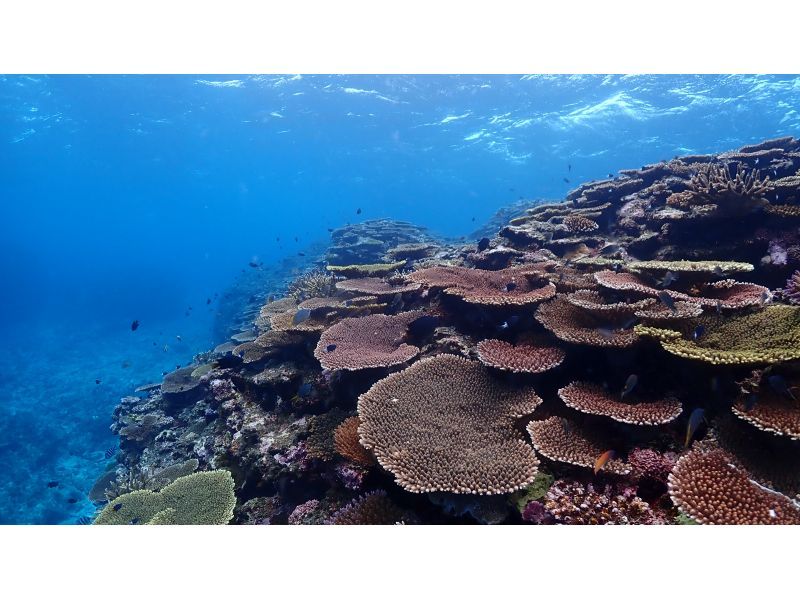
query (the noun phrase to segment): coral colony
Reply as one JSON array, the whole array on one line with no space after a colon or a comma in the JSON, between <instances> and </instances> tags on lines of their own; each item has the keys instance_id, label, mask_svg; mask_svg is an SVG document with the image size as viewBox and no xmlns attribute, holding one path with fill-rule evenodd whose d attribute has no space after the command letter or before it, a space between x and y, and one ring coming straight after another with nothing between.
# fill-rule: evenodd
<instances>
[{"instance_id":1,"label":"coral colony","mask_svg":"<svg viewBox=\"0 0 800 598\"><path fill-rule=\"evenodd\" d=\"M119 402L112 421L121 445L114 464L97 482L89 497L98 505L97 524L385 524L476 523L573 524L800 524L800 140L780 138L719 155L684 156L580 186L559 203L539 204L508 220L479 243L446 243L409 224L385 220L365 222L334 231L324 268L301 275L276 299L271 298L232 340Z\"/></svg>"}]
</instances>

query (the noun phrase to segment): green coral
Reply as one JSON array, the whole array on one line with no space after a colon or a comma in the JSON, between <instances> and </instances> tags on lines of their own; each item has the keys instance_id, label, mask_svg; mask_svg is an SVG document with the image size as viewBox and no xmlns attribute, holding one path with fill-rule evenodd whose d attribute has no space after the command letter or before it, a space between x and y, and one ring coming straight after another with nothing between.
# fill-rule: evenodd
<instances>
[{"instance_id":1,"label":"green coral","mask_svg":"<svg viewBox=\"0 0 800 598\"><path fill-rule=\"evenodd\" d=\"M649 336L658 339L664 349L677 356L706 362L718 365L746 365L775 364L800 358L800 307L781 305L773 305L759 311L726 317L707 315L695 319L690 323L685 323L677 330L640 326L636 326L634 330L639 336ZM699 324L705 326L705 333L698 339L692 339L692 332Z\"/></svg>"},{"instance_id":2,"label":"green coral","mask_svg":"<svg viewBox=\"0 0 800 598\"><path fill-rule=\"evenodd\" d=\"M684 273L692 272L701 273L712 273L720 275L726 275L734 273L742 273L754 271L754 266L750 263L730 261L700 261L678 260L674 261L654 260L645 261L631 262L626 264L626 268L632 272L659 271L668 271Z\"/></svg>"},{"instance_id":3,"label":"green coral","mask_svg":"<svg viewBox=\"0 0 800 598\"><path fill-rule=\"evenodd\" d=\"M236 502L233 477L228 470L204 471L180 477L157 492L149 490L138 490L119 496L108 504L100 513L94 523L101 525L115 525L137 523L144 523L186 525L225 525L233 518L233 510Z\"/></svg>"},{"instance_id":4,"label":"green coral","mask_svg":"<svg viewBox=\"0 0 800 598\"><path fill-rule=\"evenodd\" d=\"M349 278L376 277L386 276L394 271L403 268L406 264L406 260L396 262L372 264L359 264L338 266L328 265L327 270L335 274L341 275Z\"/></svg>"},{"instance_id":5,"label":"green coral","mask_svg":"<svg viewBox=\"0 0 800 598\"><path fill-rule=\"evenodd\" d=\"M689 516L683 513L679 513L674 519L676 524L683 525L698 525L698 522L693 519Z\"/></svg>"},{"instance_id":6,"label":"green coral","mask_svg":"<svg viewBox=\"0 0 800 598\"><path fill-rule=\"evenodd\" d=\"M524 510L528 503L532 501L541 500L547 493L554 482L554 477L550 475L540 471L536 475L532 483L526 487L510 495L511 501L520 512Z\"/></svg>"}]
</instances>

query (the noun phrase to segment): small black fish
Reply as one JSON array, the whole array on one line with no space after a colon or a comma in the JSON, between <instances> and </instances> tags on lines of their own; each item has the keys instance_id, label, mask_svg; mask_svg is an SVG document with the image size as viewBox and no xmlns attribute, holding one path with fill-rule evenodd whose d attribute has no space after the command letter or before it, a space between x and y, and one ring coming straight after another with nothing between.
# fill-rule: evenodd
<instances>
[{"instance_id":1,"label":"small black fish","mask_svg":"<svg viewBox=\"0 0 800 598\"><path fill-rule=\"evenodd\" d=\"M140 518L136 517L132 519L131 518L130 524L133 525L137 525L140 520Z\"/></svg>"},{"instance_id":2,"label":"small black fish","mask_svg":"<svg viewBox=\"0 0 800 598\"><path fill-rule=\"evenodd\" d=\"M621 392L621 399L624 399L627 395L631 393L636 386L638 382L638 375L634 374L629 375Z\"/></svg>"},{"instance_id":3,"label":"small black fish","mask_svg":"<svg viewBox=\"0 0 800 598\"><path fill-rule=\"evenodd\" d=\"M485 237L480 239L477 245L478 251L480 252L484 251L488 248L490 244L490 240Z\"/></svg>"},{"instance_id":4,"label":"small black fish","mask_svg":"<svg viewBox=\"0 0 800 598\"><path fill-rule=\"evenodd\" d=\"M356 214L359 215L362 213L362 209L360 208L359 207L356 211Z\"/></svg>"},{"instance_id":5,"label":"small black fish","mask_svg":"<svg viewBox=\"0 0 800 598\"><path fill-rule=\"evenodd\" d=\"M610 243L605 245L600 251L601 255L609 255L620 252L621 248L618 244Z\"/></svg>"},{"instance_id":6,"label":"small black fish","mask_svg":"<svg viewBox=\"0 0 800 598\"><path fill-rule=\"evenodd\" d=\"M568 172L571 172L571 166L572 168L571 164L568 164Z\"/></svg>"},{"instance_id":7,"label":"small black fish","mask_svg":"<svg viewBox=\"0 0 800 598\"><path fill-rule=\"evenodd\" d=\"M95 384L97 385L101 384L101 380L99 379L95 379Z\"/></svg>"},{"instance_id":8,"label":"small black fish","mask_svg":"<svg viewBox=\"0 0 800 598\"><path fill-rule=\"evenodd\" d=\"M304 252L298 252L297 255L303 257L307 256L306 255Z\"/></svg>"},{"instance_id":9,"label":"small black fish","mask_svg":"<svg viewBox=\"0 0 800 598\"><path fill-rule=\"evenodd\" d=\"M725 276L725 273L721 266L717 265L712 269L713 274L714 274L719 277L721 277Z\"/></svg>"},{"instance_id":10,"label":"small black fish","mask_svg":"<svg viewBox=\"0 0 800 598\"><path fill-rule=\"evenodd\" d=\"M722 314L722 304L721 300L718 299L716 303L716 312L718 316L721 316Z\"/></svg>"},{"instance_id":11,"label":"small black fish","mask_svg":"<svg viewBox=\"0 0 800 598\"><path fill-rule=\"evenodd\" d=\"M74 504L78 502L78 499L73 497L71 497L66 501L70 504Z\"/></svg>"},{"instance_id":12,"label":"small black fish","mask_svg":"<svg viewBox=\"0 0 800 598\"><path fill-rule=\"evenodd\" d=\"M85 516L81 516L75 522L79 525L87 525L91 524L92 521L90 517Z\"/></svg>"},{"instance_id":13,"label":"small black fish","mask_svg":"<svg viewBox=\"0 0 800 598\"><path fill-rule=\"evenodd\" d=\"M698 325L694 330L692 336L693 340L697 340L701 338L704 333L705 329L703 325Z\"/></svg>"},{"instance_id":14,"label":"small black fish","mask_svg":"<svg viewBox=\"0 0 800 598\"><path fill-rule=\"evenodd\" d=\"M761 306L763 306L770 302L772 300L772 296L770 292L767 290L763 290L759 298L759 302Z\"/></svg>"},{"instance_id":15,"label":"small black fish","mask_svg":"<svg viewBox=\"0 0 800 598\"><path fill-rule=\"evenodd\" d=\"M254 261L250 261L248 265L252 268L259 268L260 264L258 262Z\"/></svg>"},{"instance_id":16,"label":"small black fish","mask_svg":"<svg viewBox=\"0 0 800 598\"><path fill-rule=\"evenodd\" d=\"M516 289L517 288L517 284L513 282L510 282L506 284L505 289L506 292L510 292Z\"/></svg>"},{"instance_id":17,"label":"small black fish","mask_svg":"<svg viewBox=\"0 0 800 598\"><path fill-rule=\"evenodd\" d=\"M56 488L59 486L60 482L58 481L49 481L47 484L47 488Z\"/></svg>"},{"instance_id":18,"label":"small black fish","mask_svg":"<svg viewBox=\"0 0 800 598\"><path fill-rule=\"evenodd\" d=\"M610 173L606 176L610 179L613 178L613 174Z\"/></svg>"},{"instance_id":19,"label":"small black fish","mask_svg":"<svg viewBox=\"0 0 800 598\"><path fill-rule=\"evenodd\" d=\"M307 308L302 308L297 311L294 316L292 321L294 325L300 324L305 321L309 318L311 314L311 310Z\"/></svg>"},{"instance_id":20,"label":"small black fish","mask_svg":"<svg viewBox=\"0 0 800 598\"><path fill-rule=\"evenodd\" d=\"M212 302L211 298L207 298L206 305L208 305Z\"/></svg>"},{"instance_id":21,"label":"small black fish","mask_svg":"<svg viewBox=\"0 0 800 598\"><path fill-rule=\"evenodd\" d=\"M474 216L473 216L471 220L472 222L476 222L474 221L476 220Z\"/></svg>"},{"instance_id":22,"label":"small black fish","mask_svg":"<svg viewBox=\"0 0 800 598\"><path fill-rule=\"evenodd\" d=\"M113 511L117 512L122 508L122 504L120 503L119 503L115 505L114 504Z\"/></svg>"},{"instance_id":23,"label":"small black fish","mask_svg":"<svg viewBox=\"0 0 800 598\"><path fill-rule=\"evenodd\" d=\"M330 344L326 346L326 350L327 352L331 352L335 350L337 347L337 345L335 344Z\"/></svg>"},{"instance_id":24,"label":"small black fish","mask_svg":"<svg viewBox=\"0 0 800 598\"><path fill-rule=\"evenodd\" d=\"M138 320L134 320L131 324L131 331L136 331L138 328L140 324Z\"/></svg>"},{"instance_id":25,"label":"small black fish","mask_svg":"<svg viewBox=\"0 0 800 598\"><path fill-rule=\"evenodd\" d=\"M564 177L563 179L564 183L570 184L570 180L568 178Z\"/></svg>"},{"instance_id":26,"label":"small black fish","mask_svg":"<svg viewBox=\"0 0 800 598\"><path fill-rule=\"evenodd\" d=\"M296 235L294 238L295 243L296 242L298 242L298 238Z\"/></svg>"},{"instance_id":27,"label":"small black fish","mask_svg":"<svg viewBox=\"0 0 800 598\"><path fill-rule=\"evenodd\" d=\"M677 309L674 302L673 298L665 291L660 291L657 296L660 301L673 313L677 313Z\"/></svg>"},{"instance_id":28,"label":"small black fish","mask_svg":"<svg viewBox=\"0 0 800 598\"><path fill-rule=\"evenodd\" d=\"M744 410L747 412L751 411L755 406L757 402L758 396L752 393L748 393L750 394L745 395L744 402Z\"/></svg>"},{"instance_id":29,"label":"small black fish","mask_svg":"<svg viewBox=\"0 0 800 598\"><path fill-rule=\"evenodd\" d=\"M333 232L334 229L332 228L327 228L328 233L329 232Z\"/></svg>"}]
</instances>

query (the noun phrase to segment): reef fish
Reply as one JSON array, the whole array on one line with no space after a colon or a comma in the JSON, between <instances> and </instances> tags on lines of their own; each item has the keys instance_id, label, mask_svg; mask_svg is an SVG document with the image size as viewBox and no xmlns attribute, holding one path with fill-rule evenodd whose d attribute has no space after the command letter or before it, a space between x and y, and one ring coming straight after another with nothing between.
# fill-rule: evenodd
<instances>
[{"instance_id":1,"label":"reef fish","mask_svg":"<svg viewBox=\"0 0 800 598\"><path fill-rule=\"evenodd\" d=\"M101 380L99 379L95 379L95 384L97 385L101 384Z\"/></svg>"},{"instance_id":2,"label":"reef fish","mask_svg":"<svg viewBox=\"0 0 800 598\"><path fill-rule=\"evenodd\" d=\"M47 484L47 488L56 488L59 486L60 482L58 481L49 481Z\"/></svg>"},{"instance_id":3,"label":"reef fish","mask_svg":"<svg viewBox=\"0 0 800 598\"><path fill-rule=\"evenodd\" d=\"M122 504L120 503L119 503L115 505L114 506L112 509L113 511L117 512L122 508Z\"/></svg>"},{"instance_id":4,"label":"reef fish","mask_svg":"<svg viewBox=\"0 0 800 598\"><path fill-rule=\"evenodd\" d=\"M568 178L564 177L563 180L565 183L569 184L570 182L570 180Z\"/></svg>"},{"instance_id":5,"label":"reef fish","mask_svg":"<svg viewBox=\"0 0 800 598\"><path fill-rule=\"evenodd\" d=\"M688 421L686 434L684 447L688 447L693 437L703 420L705 412L703 408L695 408L691 414Z\"/></svg>"},{"instance_id":6,"label":"reef fish","mask_svg":"<svg viewBox=\"0 0 800 598\"><path fill-rule=\"evenodd\" d=\"M140 324L138 320L133 320L130 327L131 329L131 331L136 331L138 328Z\"/></svg>"},{"instance_id":7,"label":"reef fish","mask_svg":"<svg viewBox=\"0 0 800 598\"><path fill-rule=\"evenodd\" d=\"M356 210L356 214L359 215L362 213L362 209L360 207Z\"/></svg>"},{"instance_id":8,"label":"reef fish","mask_svg":"<svg viewBox=\"0 0 800 598\"><path fill-rule=\"evenodd\" d=\"M326 346L326 350L327 352L331 352L335 350L337 347L337 345L335 344L330 344Z\"/></svg>"},{"instance_id":9,"label":"reef fish","mask_svg":"<svg viewBox=\"0 0 800 598\"><path fill-rule=\"evenodd\" d=\"M311 314L311 310L307 308L303 308L298 310L294 316L292 321L294 325L296 325L308 320Z\"/></svg>"},{"instance_id":10,"label":"reef fish","mask_svg":"<svg viewBox=\"0 0 800 598\"><path fill-rule=\"evenodd\" d=\"M510 292L516 289L517 288L517 284L513 282L510 282L506 284L505 289L506 292Z\"/></svg>"},{"instance_id":11,"label":"reef fish","mask_svg":"<svg viewBox=\"0 0 800 598\"><path fill-rule=\"evenodd\" d=\"M111 458L111 457L117 453L118 447L114 446L107 448L104 452L104 458L107 459Z\"/></svg>"},{"instance_id":12,"label":"reef fish","mask_svg":"<svg viewBox=\"0 0 800 598\"><path fill-rule=\"evenodd\" d=\"M705 329L703 325L698 325L694 330L692 334L692 337L695 341L701 338L705 331Z\"/></svg>"},{"instance_id":13,"label":"reef fish","mask_svg":"<svg viewBox=\"0 0 800 598\"><path fill-rule=\"evenodd\" d=\"M629 375L621 392L621 399L624 399L627 395L631 393L636 386L638 382L638 375L634 374Z\"/></svg>"},{"instance_id":14,"label":"reef fish","mask_svg":"<svg viewBox=\"0 0 800 598\"><path fill-rule=\"evenodd\" d=\"M677 309L675 305L674 301L670 295L665 291L660 291L657 296L660 301L673 313L677 313Z\"/></svg>"},{"instance_id":15,"label":"reef fish","mask_svg":"<svg viewBox=\"0 0 800 598\"><path fill-rule=\"evenodd\" d=\"M490 243L489 239L485 237L484 237L479 240L479 241L477 245L477 248L479 252L481 252L485 250L489 247Z\"/></svg>"},{"instance_id":16,"label":"reef fish","mask_svg":"<svg viewBox=\"0 0 800 598\"><path fill-rule=\"evenodd\" d=\"M608 450L603 453L595 460L594 467L594 473L595 475L605 466L607 462L614 458L616 454L614 450Z\"/></svg>"},{"instance_id":17,"label":"reef fish","mask_svg":"<svg viewBox=\"0 0 800 598\"><path fill-rule=\"evenodd\" d=\"M80 516L75 522L79 525L86 525L91 524L91 518L86 516Z\"/></svg>"},{"instance_id":18,"label":"reef fish","mask_svg":"<svg viewBox=\"0 0 800 598\"><path fill-rule=\"evenodd\" d=\"M767 381L774 391L780 394L784 394L788 396L793 400L797 400L796 396L793 393L786 380L783 376L775 374L777 375L771 375L767 377Z\"/></svg>"},{"instance_id":19,"label":"reef fish","mask_svg":"<svg viewBox=\"0 0 800 598\"><path fill-rule=\"evenodd\" d=\"M71 497L67 499L67 502L70 504L74 504L78 502L78 499L74 497Z\"/></svg>"}]
</instances>

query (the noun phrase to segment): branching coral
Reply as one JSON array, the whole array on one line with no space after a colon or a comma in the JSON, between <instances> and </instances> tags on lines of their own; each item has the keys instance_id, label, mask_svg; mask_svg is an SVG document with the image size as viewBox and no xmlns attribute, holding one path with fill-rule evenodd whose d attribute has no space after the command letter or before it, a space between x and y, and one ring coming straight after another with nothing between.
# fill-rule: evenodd
<instances>
[{"instance_id":1,"label":"branching coral","mask_svg":"<svg viewBox=\"0 0 800 598\"><path fill-rule=\"evenodd\" d=\"M695 206L712 207L713 211L703 212L708 215L723 216L736 216L751 213L754 208L766 206L768 202L763 198L773 187L768 176L762 180L757 169L746 170L740 161L733 175L728 165L710 163L704 166L693 176L688 184L688 190L671 196L667 200L667 204L675 207L684 208Z\"/></svg>"},{"instance_id":2,"label":"branching coral","mask_svg":"<svg viewBox=\"0 0 800 598\"><path fill-rule=\"evenodd\" d=\"M384 491L378 490L364 495L353 500L331 516L328 523L332 525L390 525L403 522L404 512L392 502Z\"/></svg>"},{"instance_id":3,"label":"branching coral","mask_svg":"<svg viewBox=\"0 0 800 598\"><path fill-rule=\"evenodd\" d=\"M785 288L781 290L781 296L792 305L800 305L800 270L796 270L786 282Z\"/></svg>"},{"instance_id":4,"label":"branching coral","mask_svg":"<svg viewBox=\"0 0 800 598\"><path fill-rule=\"evenodd\" d=\"M647 503L630 491L615 494L611 486L607 485L600 491L596 490L593 484L584 485L579 482L567 482L559 479L546 494L544 505L547 510L554 518L556 523L582 525L616 525L639 524L656 524L665 523L652 510Z\"/></svg>"},{"instance_id":5,"label":"branching coral","mask_svg":"<svg viewBox=\"0 0 800 598\"><path fill-rule=\"evenodd\" d=\"M498 369L520 373L540 373L554 368L562 363L566 355L564 351L557 347L537 346L530 343L515 345L496 339L487 339L477 344L477 351L479 358L484 364Z\"/></svg>"},{"instance_id":6,"label":"branching coral","mask_svg":"<svg viewBox=\"0 0 800 598\"><path fill-rule=\"evenodd\" d=\"M334 444L337 453L349 460L362 465L371 466L375 463L375 457L361 445L359 440L358 429L360 422L358 416L346 418L335 430L334 435Z\"/></svg>"},{"instance_id":7,"label":"branching coral","mask_svg":"<svg viewBox=\"0 0 800 598\"><path fill-rule=\"evenodd\" d=\"M329 297L335 292L336 277L321 270L315 270L303 274L292 281L288 286L286 294L293 299L298 302L315 297Z\"/></svg>"},{"instance_id":8,"label":"branching coral","mask_svg":"<svg viewBox=\"0 0 800 598\"><path fill-rule=\"evenodd\" d=\"M514 491L532 482L537 472L538 462L531 448L514 427L518 417L530 414L542 401L530 388L514 388L494 378L481 363L450 355L440 355L421 361L381 380L358 399L358 412L362 422L359 431L362 444L374 452L380 464L395 475L398 484L410 492L444 491L458 493L498 494Z\"/></svg>"},{"instance_id":9,"label":"branching coral","mask_svg":"<svg viewBox=\"0 0 800 598\"><path fill-rule=\"evenodd\" d=\"M169 524L215 525L226 524L232 519L236 499L234 493L234 482L230 472L225 470L216 470L191 474L177 479L157 492L149 490L137 490L120 496L108 503L98 516L94 523L100 525L115 525L137 523L145 524L167 509L174 509L169 518Z\"/></svg>"}]
</instances>

